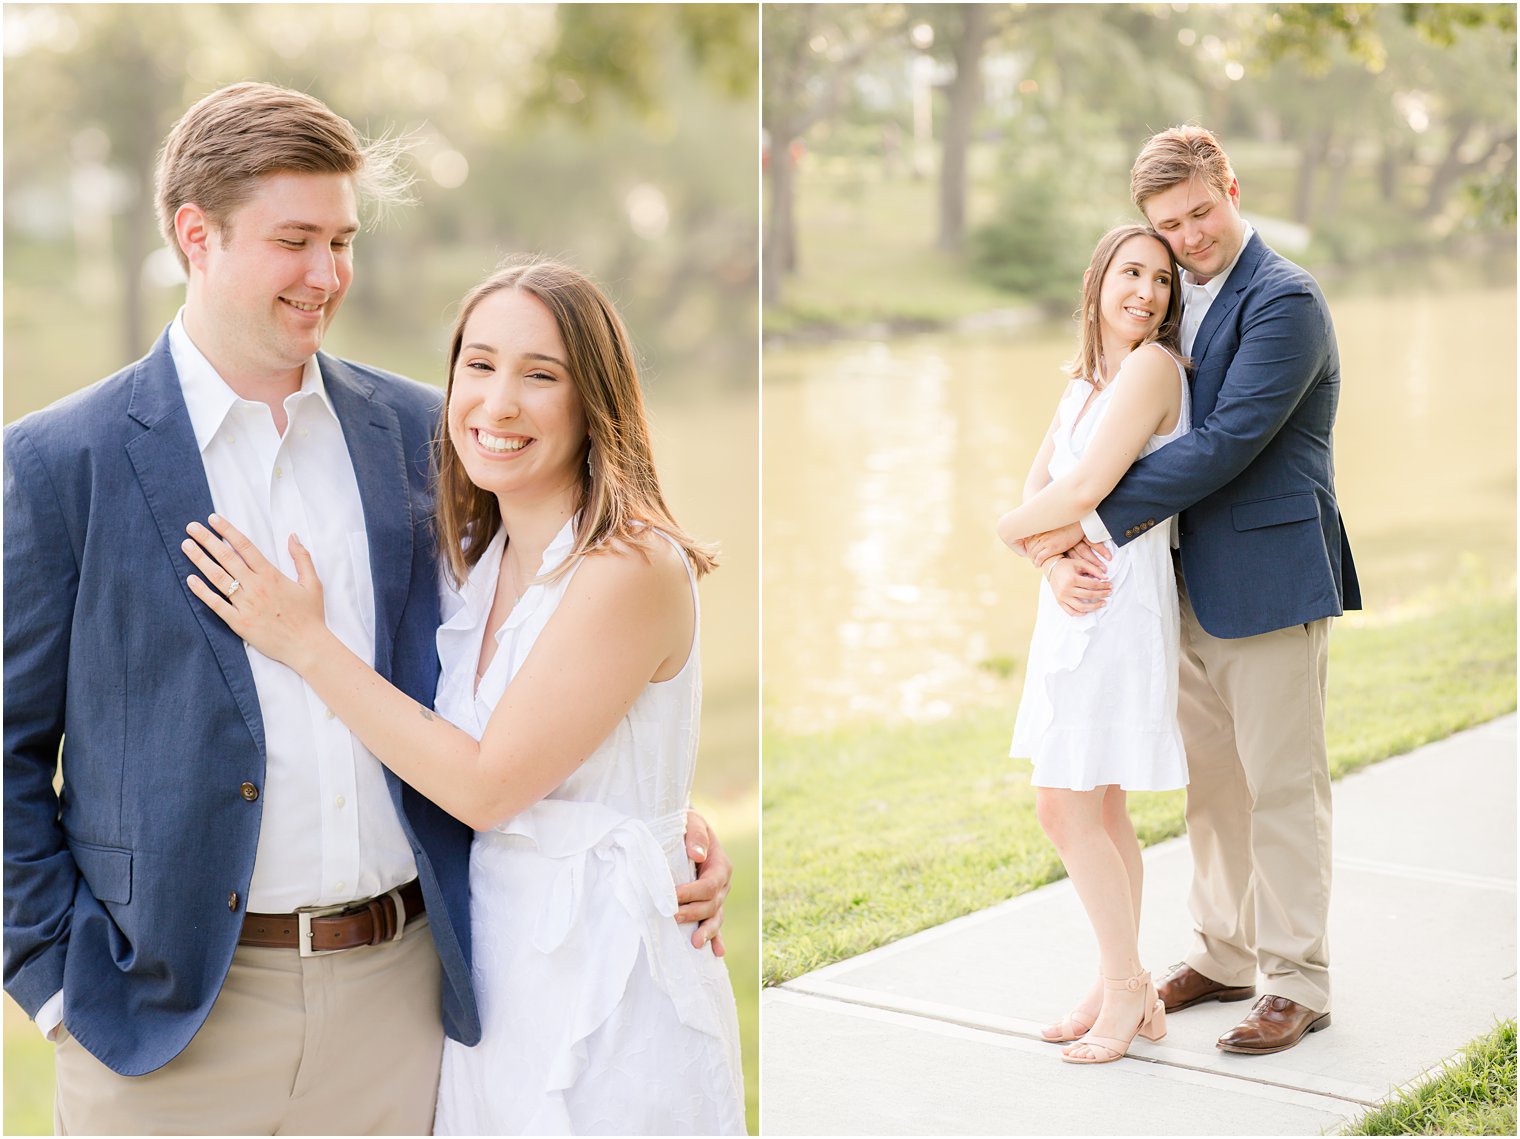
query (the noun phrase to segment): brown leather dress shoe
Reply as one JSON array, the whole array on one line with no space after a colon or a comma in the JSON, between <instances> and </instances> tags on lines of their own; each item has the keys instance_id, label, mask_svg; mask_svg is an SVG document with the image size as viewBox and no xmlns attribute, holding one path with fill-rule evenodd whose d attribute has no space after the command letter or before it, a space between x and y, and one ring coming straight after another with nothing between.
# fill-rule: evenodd
<instances>
[{"instance_id":1,"label":"brown leather dress shoe","mask_svg":"<svg viewBox=\"0 0 1520 1139\"><path fill-rule=\"evenodd\" d=\"M1267 1054L1279 1052L1295 1046L1306 1034L1318 1031L1330 1025L1330 1012L1317 1013L1284 997L1265 995L1256 1004L1244 1020L1219 1038L1216 1046L1223 1051L1248 1054Z\"/></svg>"},{"instance_id":2,"label":"brown leather dress shoe","mask_svg":"<svg viewBox=\"0 0 1520 1139\"><path fill-rule=\"evenodd\" d=\"M1228 986L1215 981L1200 973L1184 963L1178 963L1157 986L1158 994L1164 1003L1166 1013L1172 1013L1199 1003L1210 1000L1229 1002L1251 999L1257 994L1254 986Z\"/></svg>"}]
</instances>

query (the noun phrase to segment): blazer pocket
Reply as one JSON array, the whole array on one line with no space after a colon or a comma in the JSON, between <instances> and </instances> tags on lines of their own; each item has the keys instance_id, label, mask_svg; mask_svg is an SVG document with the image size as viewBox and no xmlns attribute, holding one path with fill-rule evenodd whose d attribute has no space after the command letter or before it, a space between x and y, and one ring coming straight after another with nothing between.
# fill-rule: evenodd
<instances>
[{"instance_id":1,"label":"blazer pocket","mask_svg":"<svg viewBox=\"0 0 1520 1139\"><path fill-rule=\"evenodd\" d=\"M132 852L127 849L108 847L75 840L70 843L71 854L92 894L98 901L124 904L130 902L132 881Z\"/></svg>"},{"instance_id":2,"label":"blazer pocket","mask_svg":"<svg viewBox=\"0 0 1520 1139\"><path fill-rule=\"evenodd\" d=\"M1235 504L1232 508L1232 520L1235 531L1243 531L1302 521L1318 519L1319 511L1315 495L1310 491Z\"/></svg>"}]
</instances>

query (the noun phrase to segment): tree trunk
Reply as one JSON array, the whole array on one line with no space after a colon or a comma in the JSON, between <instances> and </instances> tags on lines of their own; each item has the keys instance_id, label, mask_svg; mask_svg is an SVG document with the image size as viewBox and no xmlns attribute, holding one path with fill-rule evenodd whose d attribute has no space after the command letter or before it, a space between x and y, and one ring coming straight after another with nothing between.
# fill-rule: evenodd
<instances>
[{"instance_id":1,"label":"tree trunk","mask_svg":"<svg viewBox=\"0 0 1520 1139\"><path fill-rule=\"evenodd\" d=\"M1400 177L1403 166L1403 158L1401 140L1395 136L1384 138L1377 167L1379 188L1382 201L1389 204L1397 203Z\"/></svg>"},{"instance_id":2,"label":"tree trunk","mask_svg":"<svg viewBox=\"0 0 1520 1139\"><path fill-rule=\"evenodd\" d=\"M1301 149L1301 159L1294 203L1294 220L1302 225L1308 226L1312 224L1314 213L1314 190L1318 175L1328 153L1331 139L1331 128L1325 127L1312 133Z\"/></svg>"},{"instance_id":3,"label":"tree trunk","mask_svg":"<svg viewBox=\"0 0 1520 1139\"><path fill-rule=\"evenodd\" d=\"M147 318L143 279L143 271L148 252L145 227L138 221L139 213L135 209L119 220L118 269L121 288L121 360L134 360L144 354L148 343L145 328Z\"/></svg>"},{"instance_id":4,"label":"tree trunk","mask_svg":"<svg viewBox=\"0 0 1520 1139\"><path fill-rule=\"evenodd\" d=\"M762 305L772 307L780 302L784 275L797 271L797 258L794 213L794 171L791 158L791 148L796 139L787 132L778 131L772 135L767 172L770 189L769 215L764 234L762 253Z\"/></svg>"},{"instance_id":5,"label":"tree trunk","mask_svg":"<svg viewBox=\"0 0 1520 1139\"><path fill-rule=\"evenodd\" d=\"M156 204L153 199L155 166L166 109L174 106L180 95L178 84L155 66L152 55L138 38L130 38L121 45L123 71L140 77L122 95L106 125L111 142L111 164L124 172L130 182L131 197L124 214L115 220L116 269L119 281L119 334L123 360L131 360L143 355L158 330L146 328L147 306L143 275L147 255L154 246L150 235L157 233ZM151 231L141 220L145 215L153 219Z\"/></svg>"},{"instance_id":6,"label":"tree trunk","mask_svg":"<svg viewBox=\"0 0 1520 1139\"><path fill-rule=\"evenodd\" d=\"M948 105L942 145L939 196L938 248L947 251L958 251L966 235L967 161L976 115L981 106L983 93L980 71L981 56L990 33L990 5L972 3L959 5L960 33L951 47L956 74L947 89Z\"/></svg>"},{"instance_id":7,"label":"tree trunk","mask_svg":"<svg viewBox=\"0 0 1520 1139\"><path fill-rule=\"evenodd\" d=\"M1320 212L1320 218L1333 222L1340 212L1344 188L1352 157L1348 145L1336 145L1329 156L1329 181Z\"/></svg>"},{"instance_id":8,"label":"tree trunk","mask_svg":"<svg viewBox=\"0 0 1520 1139\"><path fill-rule=\"evenodd\" d=\"M1452 123L1450 142L1441 163L1432 174L1425 203L1422 212L1422 217L1429 218L1441 212L1451 191L1467 168L1460 156L1476 124L1474 116L1467 114L1459 117Z\"/></svg>"},{"instance_id":9,"label":"tree trunk","mask_svg":"<svg viewBox=\"0 0 1520 1139\"><path fill-rule=\"evenodd\" d=\"M118 219L118 269L120 276L121 321L120 330L123 359L132 360L144 354L157 330L146 330L147 308L143 277L144 266L150 249L148 230L139 220L144 202L156 225L153 173L158 143L152 110L162 94L145 94L130 140L125 145L127 161L125 167L131 180L131 200L124 216Z\"/></svg>"}]
</instances>

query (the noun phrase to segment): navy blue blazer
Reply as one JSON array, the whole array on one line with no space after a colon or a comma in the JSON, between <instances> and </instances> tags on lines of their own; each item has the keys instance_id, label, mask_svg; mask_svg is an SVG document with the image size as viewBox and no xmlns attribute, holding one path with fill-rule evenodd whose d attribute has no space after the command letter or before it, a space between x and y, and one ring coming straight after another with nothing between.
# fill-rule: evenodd
<instances>
[{"instance_id":1,"label":"navy blue blazer","mask_svg":"<svg viewBox=\"0 0 1520 1139\"><path fill-rule=\"evenodd\" d=\"M143 360L4 429L4 989L32 1016L55 991L63 990L67 1029L86 1049L124 1076L152 1072L179 1054L204 1022L226 976L245 912L263 803L240 795L242 782L263 783L266 757L263 721L243 644L184 584L193 567L180 549L185 525L212 511L211 495L165 334ZM430 443L442 393L411 380L318 354L325 385L344 431L362 499L375 586L377 671L429 707L436 686L437 570L431 522ZM443 1014L448 1035L472 1045L481 1033L469 972L468 864L471 831L387 773L393 801L414 853L443 969ZM61 743L62 795L52 785Z\"/></svg>"},{"instance_id":2,"label":"navy blue blazer","mask_svg":"<svg viewBox=\"0 0 1520 1139\"><path fill-rule=\"evenodd\" d=\"M1213 636L1238 639L1361 608L1359 585L1334 492L1332 438L1340 381L1338 352L1329 310L1314 278L1252 236L1204 319L1193 345L1191 379L1192 432L1134 464L1097 510L1116 544L1122 545L1173 514L1179 515L1181 567L1189 599L1201 626Z\"/></svg>"}]
</instances>

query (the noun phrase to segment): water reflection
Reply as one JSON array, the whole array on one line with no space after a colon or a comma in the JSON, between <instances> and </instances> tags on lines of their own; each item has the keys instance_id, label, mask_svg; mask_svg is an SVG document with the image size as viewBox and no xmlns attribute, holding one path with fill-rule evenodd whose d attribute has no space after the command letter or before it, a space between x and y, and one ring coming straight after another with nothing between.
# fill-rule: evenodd
<instances>
[{"instance_id":1,"label":"water reflection","mask_svg":"<svg viewBox=\"0 0 1520 1139\"><path fill-rule=\"evenodd\" d=\"M680 524L699 540L719 543L720 569L701 583L701 606L703 682L702 748L697 770L697 789L708 809L715 799L732 800L752 793L756 782L755 702L757 697L755 604L758 585L758 549L757 406L751 390L695 398L651 400L654 451L668 503ZM753 814L741 822L745 828L754 825Z\"/></svg>"},{"instance_id":2,"label":"water reflection","mask_svg":"<svg viewBox=\"0 0 1520 1139\"><path fill-rule=\"evenodd\" d=\"M985 333L766 349L764 401L764 688L767 720L782 729L805 731L865 718L889 721L934 719L973 706L1006 703L1011 716L1039 584L1033 569L1003 549L991 529L1000 512L1016 501L1065 379L1058 369L1072 349L1066 329L1020 339ZM1419 297L1331 299L1342 355L1343 387L1336 441L1338 489L1371 611L1374 621L1449 578L1464 557L1478 559L1512 588L1515 523L1515 293L1510 289Z\"/></svg>"}]
</instances>

